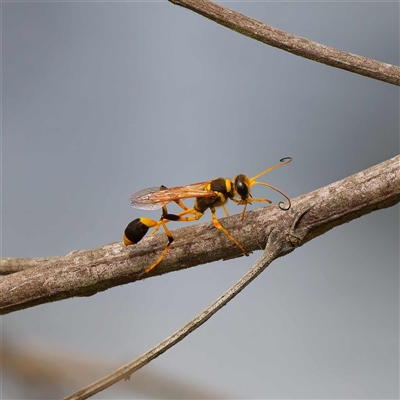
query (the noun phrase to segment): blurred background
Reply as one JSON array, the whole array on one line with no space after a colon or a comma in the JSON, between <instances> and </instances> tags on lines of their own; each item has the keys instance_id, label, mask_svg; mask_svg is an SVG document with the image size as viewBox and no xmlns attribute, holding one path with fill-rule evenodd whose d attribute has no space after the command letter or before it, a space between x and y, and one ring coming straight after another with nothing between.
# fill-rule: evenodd
<instances>
[{"instance_id":1,"label":"blurred background","mask_svg":"<svg viewBox=\"0 0 400 400\"><path fill-rule=\"evenodd\" d=\"M164 2L2 2L3 251L3 257L62 256L74 250L89 249L120 240L127 223L140 216L158 218L158 214L131 209L128 196L142 188L161 185L174 186L243 173L252 176L290 155L294 162L263 177L292 198L331 183L395 156L399 149L399 94L398 87L312 62L244 37L187 10ZM260 277L200 329L130 378L95 396L99 399L213 398L399 398L399 206L368 215L337 228L274 263ZM115 288L88 298L77 298L31 308L2 317L2 399L52 399L68 395L142 354L191 319L242 276L260 255L260 251L250 257L210 264ZM399 64L399 3L374 2L242 2L222 4L273 26L329 46L392 64ZM264 187L257 187L253 194L279 201L280 196ZM202 221L211 220L208 212Z\"/></svg>"}]
</instances>

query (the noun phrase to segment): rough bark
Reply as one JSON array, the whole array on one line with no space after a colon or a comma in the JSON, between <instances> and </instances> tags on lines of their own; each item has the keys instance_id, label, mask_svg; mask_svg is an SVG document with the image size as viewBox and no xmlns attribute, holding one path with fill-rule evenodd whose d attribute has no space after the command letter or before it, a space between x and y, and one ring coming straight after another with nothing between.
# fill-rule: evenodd
<instances>
[{"instance_id":1,"label":"rough bark","mask_svg":"<svg viewBox=\"0 0 400 400\"><path fill-rule=\"evenodd\" d=\"M285 239L279 257L288 252L287 244L293 249L337 226L371 212L397 204L400 200L400 155L373 167L292 200L292 208L288 211L283 211L276 205L247 212L244 221L240 221L240 214L219 220L248 251L255 251L265 248L269 232L273 229L281 233ZM138 275L152 263L161 253L166 243L166 238L163 233L146 238L136 246L127 248L120 242L112 243L96 249L71 252L66 256L44 261L42 265L3 277L0 281L0 313L3 314L41 304L76 296L88 296L115 286L132 282L138 279ZM175 239L167 256L147 277L163 274L223 259L235 258L243 255L237 247L221 232L215 229L213 223L209 222L173 231ZM12 259L2 259L2 264L5 269Z\"/></svg>"}]
</instances>

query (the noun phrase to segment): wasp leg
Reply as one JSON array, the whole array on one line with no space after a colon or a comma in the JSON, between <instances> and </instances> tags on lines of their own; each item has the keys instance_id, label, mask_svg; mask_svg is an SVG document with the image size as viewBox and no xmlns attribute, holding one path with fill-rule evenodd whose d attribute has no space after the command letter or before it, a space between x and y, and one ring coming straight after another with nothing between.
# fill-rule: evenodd
<instances>
[{"instance_id":1,"label":"wasp leg","mask_svg":"<svg viewBox=\"0 0 400 400\"><path fill-rule=\"evenodd\" d=\"M178 222L190 222L199 220L204 214L203 212L197 211L193 208L189 209L188 209L181 213L177 214L164 214L163 216L164 220ZM193 217L185 217L183 216L188 214L192 214L195 216Z\"/></svg>"},{"instance_id":2,"label":"wasp leg","mask_svg":"<svg viewBox=\"0 0 400 400\"><path fill-rule=\"evenodd\" d=\"M164 205L162 208L162 214L159 221L164 220L165 223L169 222L168 218L166 218L166 215L168 215L167 207ZM182 201L178 200L175 201L175 203L184 210L187 211L188 209ZM155 228L151 233L151 235L153 235L157 232L161 225L162 224L158 224ZM165 186L164 188L166 188Z\"/></svg>"},{"instance_id":3,"label":"wasp leg","mask_svg":"<svg viewBox=\"0 0 400 400\"><path fill-rule=\"evenodd\" d=\"M185 210L189 210L188 209L182 201L178 200L174 201L176 204L184 210L187 211Z\"/></svg>"},{"instance_id":4,"label":"wasp leg","mask_svg":"<svg viewBox=\"0 0 400 400\"><path fill-rule=\"evenodd\" d=\"M181 200L174 200L175 203L184 210L188 210L188 209L185 205ZM169 188L163 185L161 185L160 188L160 190L165 190ZM166 212L166 207L164 205L163 210L163 214L164 212L164 207Z\"/></svg>"},{"instance_id":5,"label":"wasp leg","mask_svg":"<svg viewBox=\"0 0 400 400\"><path fill-rule=\"evenodd\" d=\"M169 214L168 213L167 208L165 205L162 208L162 214L160 218L159 222L152 232L151 231L151 235L154 235L162 225L160 222L160 221L164 220L164 222L168 222L170 221L165 221L165 215Z\"/></svg>"},{"instance_id":6,"label":"wasp leg","mask_svg":"<svg viewBox=\"0 0 400 400\"><path fill-rule=\"evenodd\" d=\"M139 276L146 274L158 265L166 255L171 244L174 240L173 236L169 230L166 225L166 221L162 219L160 221L156 221L148 218L139 218L134 220L129 224L125 230L123 239L125 246L137 244L146 234L150 228L154 227L158 229L159 226L163 226L168 239L168 243L164 249L163 252L159 258L143 272Z\"/></svg>"},{"instance_id":7,"label":"wasp leg","mask_svg":"<svg viewBox=\"0 0 400 400\"><path fill-rule=\"evenodd\" d=\"M141 275L146 274L148 273L160 263L166 255L168 251L171 244L173 243L174 239L171 233L167 227L165 221L161 220L157 223L163 226L164 229L168 239L168 243L164 249L163 252L160 257L141 274Z\"/></svg>"},{"instance_id":8,"label":"wasp leg","mask_svg":"<svg viewBox=\"0 0 400 400\"><path fill-rule=\"evenodd\" d=\"M186 222L199 220L204 214L194 209L189 209L177 215L172 214L168 214L163 217L167 219L175 221L184 221ZM232 236L230 234L219 222L216 216L216 211L214 207L210 208L212 215L212 219L215 227L223 232L231 241L235 243L238 248L247 256L250 255L238 241ZM195 214L195 217L183 217L187 214Z\"/></svg>"},{"instance_id":9,"label":"wasp leg","mask_svg":"<svg viewBox=\"0 0 400 400\"><path fill-rule=\"evenodd\" d=\"M227 217L229 217L229 214L225 206L226 205L222 205L222 207Z\"/></svg>"},{"instance_id":10,"label":"wasp leg","mask_svg":"<svg viewBox=\"0 0 400 400\"><path fill-rule=\"evenodd\" d=\"M273 202L270 199L266 198L252 198L254 197L250 198L248 203L257 202L267 202L271 204Z\"/></svg>"},{"instance_id":11,"label":"wasp leg","mask_svg":"<svg viewBox=\"0 0 400 400\"><path fill-rule=\"evenodd\" d=\"M254 198L252 197L247 200L245 200L239 199L241 200L236 199L232 199L233 201L239 205L245 205L250 204L253 202L267 202L271 204L272 202L270 199L266 198Z\"/></svg>"},{"instance_id":12,"label":"wasp leg","mask_svg":"<svg viewBox=\"0 0 400 400\"><path fill-rule=\"evenodd\" d=\"M250 204L254 201L255 202L267 202L271 204L273 202L267 198L250 198L246 200L240 199L241 200L235 199L231 199L239 205L244 205L244 208L241 217L242 222L244 219L245 212L248 204Z\"/></svg>"},{"instance_id":13,"label":"wasp leg","mask_svg":"<svg viewBox=\"0 0 400 400\"><path fill-rule=\"evenodd\" d=\"M230 240L234 242L239 249L247 256L249 255L249 254L239 242L232 236L230 234L219 222L216 216L216 212L215 208L210 208L212 215L212 219L215 227L223 232Z\"/></svg>"}]
</instances>

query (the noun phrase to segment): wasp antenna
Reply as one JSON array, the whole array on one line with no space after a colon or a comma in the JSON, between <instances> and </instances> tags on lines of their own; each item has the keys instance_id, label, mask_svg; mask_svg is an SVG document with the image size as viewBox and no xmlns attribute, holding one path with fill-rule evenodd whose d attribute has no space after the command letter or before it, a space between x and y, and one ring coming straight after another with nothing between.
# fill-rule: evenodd
<instances>
[{"instance_id":1,"label":"wasp antenna","mask_svg":"<svg viewBox=\"0 0 400 400\"><path fill-rule=\"evenodd\" d=\"M288 200L289 204L287 208L283 207L282 205L285 203L282 201L278 203L280 209L286 211L288 211L291 207L291 202L289 198Z\"/></svg>"},{"instance_id":2,"label":"wasp antenna","mask_svg":"<svg viewBox=\"0 0 400 400\"><path fill-rule=\"evenodd\" d=\"M264 182L254 182L254 185L258 184L261 185L268 187L274 190L279 193L283 196L288 200L289 204L288 208L283 208L282 205L285 202L279 202L279 206L281 209L286 211L290 209L291 207L291 203L290 199L286 194L275 187L271 185Z\"/></svg>"},{"instance_id":3,"label":"wasp antenna","mask_svg":"<svg viewBox=\"0 0 400 400\"><path fill-rule=\"evenodd\" d=\"M271 167L257 175L253 177L249 180L250 182L250 187L256 184L255 180L261 176L269 172L282 166L287 164L292 161L292 158L290 157L285 157L281 159L280 158L280 163L276 164L275 166Z\"/></svg>"}]
</instances>

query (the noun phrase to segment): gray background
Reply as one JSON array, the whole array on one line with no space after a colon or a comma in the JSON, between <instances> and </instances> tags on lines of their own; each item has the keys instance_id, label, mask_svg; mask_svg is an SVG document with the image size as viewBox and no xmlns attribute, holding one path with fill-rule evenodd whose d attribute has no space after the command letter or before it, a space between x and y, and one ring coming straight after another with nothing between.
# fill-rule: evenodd
<instances>
[{"instance_id":1,"label":"gray background","mask_svg":"<svg viewBox=\"0 0 400 400\"><path fill-rule=\"evenodd\" d=\"M158 217L158 213L136 211L129 206L129 195L144 187L161 185L174 186L240 173L252 176L278 162L282 156L293 156L293 162L263 178L293 198L362 170L396 155L399 148L399 93L397 87L302 59L235 33L189 11L166 2L76 3L2 3L3 199L3 256L58 256L120 240L126 225L138 216ZM121 383L96 398L151 398L172 396L156 390L162 376L178 391L173 397L189 397L179 392L180 385L194 385L214 397L255 398L395 398L399 396L399 225L399 207L392 207L341 226L274 263L239 296L195 333L132 377L131 383ZM73 357L95 358L116 366L126 363L162 340L207 306L250 268L260 253L247 258L215 263L109 290L89 298L68 299L2 317L3 338L26 349L52 349ZM395 3L225 2L227 6L276 27L330 46L393 64L399 64L399 5ZM89 368L79 384L65 383L54 392L26 389L4 366L1 396L5 399L59 397L90 383ZM253 193L280 201L280 196L260 186ZM139 385L144 374L154 374L148 388ZM64 362L54 355L54 365Z\"/></svg>"}]
</instances>

